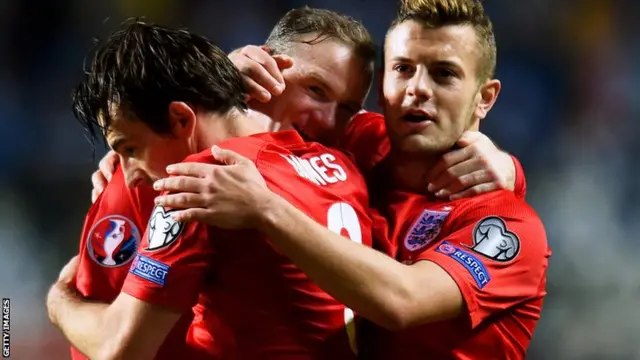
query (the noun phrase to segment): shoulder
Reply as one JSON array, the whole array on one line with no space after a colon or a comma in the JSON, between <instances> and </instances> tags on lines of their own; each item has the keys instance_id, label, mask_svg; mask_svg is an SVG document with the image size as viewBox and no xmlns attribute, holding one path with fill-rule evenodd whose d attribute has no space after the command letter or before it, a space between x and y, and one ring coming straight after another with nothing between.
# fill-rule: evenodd
<instances>
[{"instance_id":1,"label":"shoulder","mask_svg":"<svg viewBox=\"0 0 640 360\"><path fill-rule=\"evenodd\" d=\"M384 116L380 113L365 111L363 110L353 117L347 127L344 139L342 140L346 143L354 142L357 139L364 137L381 137L386 136L386 129Z\"/></svg>"},{"instance_id":2,"label":"shoulder","mask_svg":"<svg viewBox=\"0 0 640 360\"><path fill-rule=\"evenodd\" d=\"M363 110L355 115L352 119L349 125L350 127L353 126L355 127L363 125L380 125L384 123L384 116L380 113Z\"/></svg>"},{"instance_id":3,"label":"shoulder","mask_svg":"<svg viewBox=\"0 0 640 360\"><path fill-rule=\"evenodd\" d=\"M136 204L133 204L131 195L132 193L131 189L127 186L121 166L117 166L111 180L105 188L103 192L93 205L96 208L100 208L104 212L120 212L124 210L128 210Z\"/></svg>"},{"instance_id":4,"label":"shoulder","mask_svg":"<svg viewBox=\"0 0 640 360\"><path fill-rule=\"evenodd\" d=\"M193 162L206 163L215 163L215 160L211 152L211 149L207 149L199 153L192 154L186 157L182 162L185 163Z\"/></svg>"},{"instance_id":5,"label":"shoulder","mask_svg":"<svg viewBox=\"0 0 640 360\"><path fill-rule=\"evenodd\" d=\"M132 196L131 190L126 184L122 171L118 165L111 180L101 195L90 208L86 216L82 236L82 246L86 248L87 254L98 265L106 267L118 267L127 263L132 259L136 249L141 241L143 226L140 210ZM119 242L116 247L110 247L115 239Z\"/></svg>"},{"instance_id":6,"label":"shoulder","mask_svg":"<svg viewBox=\"0 0 640 360\"><path fill-rule=\"evenodd\" d=\"M471 230L473 244L467 244L478 252L499 261L508 261L512 259L520 252L528 253L524 258L539 259L546 258L550 252L548 248L546 232L542 221L533 208L522 199L518 198L512 191L497 191L465 200L452 211L448 226L451 232L466 228ZM508 246L511 252L505 251Z\"/></svg>"},{"instance_id":7,"label":"shoulder","mask_svg":"<svg viewBox=\"0 0 640 360\"><path fill-rule=\"evenodd\" d=\"M257 158L259 154L266 144L264 140L258 138L248 137L240 137L236 138L231 138L215 144L221 148L233 151L253 161ZM217 163L211 151L211 147L205 150L195 154L190 155L181 162Z\"/></svg>"},{"instance_id":8,"label":"shoulder","mask_svg":"<svg viewBox=\"0 0 640 360\"><path fill-rule=\"evenodd\" d=\"M518 197L512 191L500 190L457 201L454 205L454 216L461 219L475 219L494 214L502 216L511 219L525 220L532 223L536 223L542 226L542 222L536 211L523 199Z\"/></svg>"},{"instance_id":9,"label":"shoulder","mask_svg":"<svg viewBox=\"0 0 640 360\"><path fill-rule=\"evenodd\" d=\"M357 114L350 122L340 143L341 147L353 155L360 169L367 172L377 165L388 153L390 149L390 144L386 129L384 116L378 113L364 111Z\"/></svg>"}]
</instances>

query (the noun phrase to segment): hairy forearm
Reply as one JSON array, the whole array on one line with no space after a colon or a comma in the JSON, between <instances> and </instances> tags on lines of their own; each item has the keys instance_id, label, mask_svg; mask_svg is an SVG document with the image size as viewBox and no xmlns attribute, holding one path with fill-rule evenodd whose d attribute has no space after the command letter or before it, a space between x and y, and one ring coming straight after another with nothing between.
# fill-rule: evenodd
<instances>
[{"instance_id":1,"label":"hairy forearm","mask_svg":"<svg viewBox=\"0 0 640 360\"><path fill-rule=\"evenodd\" d=\"M393 328L397 327L398 319L407 300L411 298L410 277L406 276L407 267L382 253L351 241L327 229L310 218L283 199L274 194L269 200L263 203L264 207L259 227L282 252L286 255L319 286L360 315L385 327Z\"/></svg>"},{"instance_id":2,"label":"hairy forearm","mask_svg":"<svg viewBox=\"0 0 640 360\"><path fill-rule=\"evenodd\" d=\"M71 344L88 357L92 359L97 359L101 358L101 350L105 343L105 338L109 333L104 327L104 315L108 308L108 304L93 302L88 301L74 290L61 284L56 284L52 287L47 300L47 304L52 322L62 331L64 335Z\"/></svg>"}]
</instances>

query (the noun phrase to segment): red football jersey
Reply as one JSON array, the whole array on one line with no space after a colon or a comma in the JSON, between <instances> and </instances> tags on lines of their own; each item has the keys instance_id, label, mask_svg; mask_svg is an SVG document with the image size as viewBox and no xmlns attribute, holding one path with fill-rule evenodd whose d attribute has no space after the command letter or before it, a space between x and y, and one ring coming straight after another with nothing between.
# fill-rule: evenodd
<instances>
[{"instance_id":1,"label":"red football jersey","mask_svg":"<svg viewBox=\"0 0 640 360\"><path fill-rule=\"evenodd\" d=\"M109 303L115 300L120 292L142 236L141 230L145 226L154 206L154 199L157 194L151 187L141 186L132 189L127 186L121 168L118 166L106 188L91 207L86 217L80 241L79 262L75 280L78 291L86 298ZM188 315L175 328L156 359L173 359L184 353L180 350L180 345L185 343L185 338L191 319ZM200 323L198 320L202 317L201 310L195 309L196 317L189 330L188 338L192 341L200 341L213 344L213 339L198 337ZM88 359L72 346L71 351L73 360L83 360Z\"/></svg>"},{"instance_id":2,"label":"red football jersey","mask_svg":"<svg viewBox=\"0 0 640 360\"><path fill-rule=\"evenodd\" d=\"M537 214L522 200L526 187L521 166L516 158L516 192L498 191L452 202L436 201L420 195L396 191L376 193L391 224L389 238L399 261L410 264L422 260L433 261L450 274L459 286L467 305L467 315L456 319L422 326L399 332L389 332L367 323L360 341L364 357L375 359L522 359L541 311L542 301L545 294L546 270L550 254L543 226ZM383 116L373 113L360 113L351 123L345 141L348 150L355 155L359 164L372 176L379 175L375 168L388 153L389 145Z\"/></svg>"},{"instance_id":3,"label":"red football jersey","mask_svg":"<svg viewBox=\"0 0 640 360\"><path fill-rule=\"evenodd\" d=\"M451 202L434 201L423 196L396 191L387 194L388 211L395 224L391 234L398 248L397 260L409 264L422 260L434 261L457 282L466 304L466 314L453 320L425 325L399 332L390 332L375 328L367 332L367 349L375 359L471 359L476 360L523 359L540 315L546 284L546 271L550 254L543 226L535 211L510 191L499 191Z\"/></svg>"},{"instance_id":4,"label":"red football jersey","mask_svg":"<svg viewBox=\"0 0 640 360\"><path fill-rule=\"evenodd\" d=\"M353 312L324 292L284 256L271 245L267 238L255 230L227 231L199 223L183 224L174 221L170 216L171 210L157 207L153 213L139 253L124 286L124 291L147 302L184 311L195 304L201 292L199 303L219 316L232 329L236 344L236 359L351 359L355 357L351 346L353 342ZM368 199L366 185L357 168L344 153L313 143L305 143L294 130L228 140L218 145L237 152L253 161L271 189L319 222L359 243L371 246L371 221L367 213ZM210 152L206 151L184 161L216 163Z\"/></svg>"}]
</instances>

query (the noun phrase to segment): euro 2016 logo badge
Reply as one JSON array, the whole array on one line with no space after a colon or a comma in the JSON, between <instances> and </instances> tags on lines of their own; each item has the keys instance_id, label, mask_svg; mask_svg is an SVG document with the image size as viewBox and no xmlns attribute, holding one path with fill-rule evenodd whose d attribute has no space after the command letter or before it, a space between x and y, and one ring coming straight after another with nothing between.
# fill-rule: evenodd
<instances>
[{"instance_id":1,"label":"euro 2016 logo badge","mask_svg":"<svg viewBox=\"0 0 640 360\"><path fill-rule=\"evenodd\" d=\"M102 266L109 267L117 267L126 264L132 260L135 254L140 241L141 236L137 228L132 221L125 217L117 215L112 215L101 219L90 230L87 241L87 250L91 258L97 263Z\"/></svg>"},{"instance_id":2,"label":"euro 2016 logo badge","mask_svg":"<svg viewBox=\"0 0 640 360\"><path fill-rule=\"evenodd\" d=\"M443 224L449 215L449 211L424 210L421 215L411 227L404 241L405 247L410 251L416 251L426 246L434 240L440 233Z\"/></svg>"}]
</instances>

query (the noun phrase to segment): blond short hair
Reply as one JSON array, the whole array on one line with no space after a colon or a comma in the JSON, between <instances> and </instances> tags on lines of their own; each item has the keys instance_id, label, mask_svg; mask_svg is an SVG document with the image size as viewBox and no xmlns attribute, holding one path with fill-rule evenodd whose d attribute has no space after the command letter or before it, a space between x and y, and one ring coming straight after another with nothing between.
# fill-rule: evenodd
<instances>
[{"instance_id":1,"label":"blond short hair","mask_svg":"<svg viewBox=\"0 0 640 360\"><path fill-rule=\"evenodd\" d=\"M415 21L428 28L437 28L450 25L467 25L473 28L479 40L480 58L478 64L478 81L485 81L494 77L495 73L497 53L496 43L492 24L479 0L401 0L397 16L392 25L390 30L399 24L408 21Z\"/></svg>"}]
</instances>

